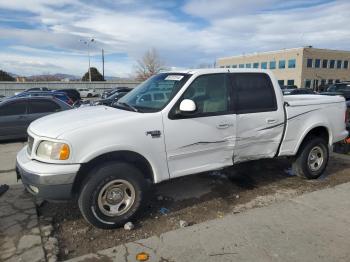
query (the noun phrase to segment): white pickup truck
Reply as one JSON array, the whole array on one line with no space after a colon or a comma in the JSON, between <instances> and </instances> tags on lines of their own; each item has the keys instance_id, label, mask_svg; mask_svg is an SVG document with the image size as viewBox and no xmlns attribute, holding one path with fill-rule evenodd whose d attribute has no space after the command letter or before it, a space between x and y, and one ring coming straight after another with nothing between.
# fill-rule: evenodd
<instances>
[{"instance_id":1,"label":"white pickup truck","mask_svg":"<svg viewBox=\"0 0 350 262\"><path fill-rule=\"evenodd\" d=\"M17 175L32 194L48 199L60 200L74 198L78 200L79 208L87 221L100 228L115 228L134 218L145 202L152 184L178 177L228 167L240 162L264 158L293 157L293 169L296 174L310 179L319 177L327 166L330 145L346 137L345 120L346 107L344 98L314 95L303 95L284 97L276 80L270 71L250 69L207 69L161 73L152 77L123 97L115 107L99 106L82 108L54 114L40 119L32 123L28 129L29 143L17 154Z\"/></svg>"}]
</instances>

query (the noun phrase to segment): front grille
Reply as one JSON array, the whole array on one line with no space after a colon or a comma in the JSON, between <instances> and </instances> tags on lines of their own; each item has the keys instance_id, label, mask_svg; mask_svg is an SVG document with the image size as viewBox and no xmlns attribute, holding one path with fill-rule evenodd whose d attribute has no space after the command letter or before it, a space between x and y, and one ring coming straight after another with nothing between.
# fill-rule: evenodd
<instances>
[{"instance_id":1,"label":"front grille","mask_svg":"<svg viewBox=\"0 0 350 262\"><path fill-rule=\"evenodd\" d=\"M28 144L27 151L30 156L32 152L32 150L34 140L34 138L29 135L28 136Z\"/></svg>"}]
</instances>

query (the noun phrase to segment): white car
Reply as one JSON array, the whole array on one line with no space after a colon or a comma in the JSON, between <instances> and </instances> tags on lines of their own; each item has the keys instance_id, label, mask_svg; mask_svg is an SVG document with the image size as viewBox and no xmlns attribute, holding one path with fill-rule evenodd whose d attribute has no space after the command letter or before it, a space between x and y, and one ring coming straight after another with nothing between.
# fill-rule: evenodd
<instances>
[{"instance_id":1,"label":"white car","mask_svg":"<svg viewBox=\"0 0 350 262\"><path fill-rule=\"evenodd\" d=\"M81 97L84 98L89 98L98 96L98 93L93 89L78 89L79 92Z\"/></svg>"},{"instance_id":2,"label":"white car","mask_svg":"<svg viewBox=\"0 0 350 262\"><path fill-rule=\"evenodd\" d=\"M115 108L104 106L88 107L55 114L35 121L28 127L29 143L17 154L17 172L23 183L31 193L42 198L58 200L76 198L83 215L88 222L100 228L115 228L134 218L145 203L151 184L196 173L221 169L246 161L264 158L294 157L293 169L297 175L312 179L319 177L325 170L329 156L329 147L347 136L344 119L346 108L344 98L314 95L304 95L284 97L276 79L270 71L255 69L203 69L162 73L152 77L120 99ZM158 100L153 98L158 93L170 93ZM152 99L139 99L151 94Z\"/></svg>"}]
</instances>

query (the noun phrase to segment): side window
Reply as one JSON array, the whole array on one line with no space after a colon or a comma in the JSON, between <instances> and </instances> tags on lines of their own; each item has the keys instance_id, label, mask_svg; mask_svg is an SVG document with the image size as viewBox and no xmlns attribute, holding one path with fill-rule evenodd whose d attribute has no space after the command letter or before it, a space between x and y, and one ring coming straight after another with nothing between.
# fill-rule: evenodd
<instances>
[{"instance_id":1,"label":"side window","mask_svg":"<svg viewBox=\"0 0 350 262\"><path fill-rule=\"evenodd\" d=\"M231 74L231 78L233 87L233 92L235 97L234 106L238 114L273 111L277 111L277 106L276 97L272 83L268 75L260 73L234 73L236 74Z\"/></svg>"},{"instance_id":2,"label":"side window","mask_svg":"<svg viewBox=\"0 0 350 262\"><path fill-rule=\"evenodd\" d=\"M55 103L51 101L45 100L32 100L34 101L29 101L29 113L33 114L40 113L56 112L59 111L60 107Z\"/></svg>"},{"instance_id":3,"label":"side window","mask_svg":"<svg viewBox=\"0 0 350 262\"><path fill-rule=\"evenodd\" d=\"M19 102L14 102L8 103L0 107L0 116L7 116L22 115L26 114L26 102L24 101L17 101Z\"/></svg>"},{"instance_id":4,"label":"side window","mask_svg":"<svg viewBox=\"0 0 350 262\"><path fill-rule=\"evenodd\" d=\"M197 111L196 115L207 114L218 114L228 112L229 102L228 90L226 82L226 74L211 74L200 76L194 80L185 92L182 99L191 99L195 102L197 107Z\"/></svg>"}]
</instances>

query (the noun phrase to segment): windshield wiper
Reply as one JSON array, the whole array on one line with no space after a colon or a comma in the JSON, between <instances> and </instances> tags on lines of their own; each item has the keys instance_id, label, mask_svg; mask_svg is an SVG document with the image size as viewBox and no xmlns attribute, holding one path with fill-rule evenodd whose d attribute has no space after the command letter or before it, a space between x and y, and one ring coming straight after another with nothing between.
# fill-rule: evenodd
<instances>
[{"instance_id":1,"label":"windshield wiper","mask_svg":"<svg viewBox=\"0 0 350 262\"><path fill-rule=\"evenodd\" d=\"M133 106L125 102L117 102L117 104L124 105L122 106L127 107L131 109L135 112L139 112L139 110Z\"/></svg>"}]
</instances>

